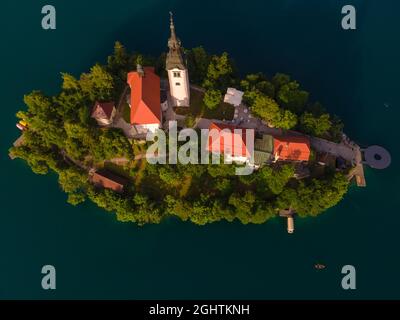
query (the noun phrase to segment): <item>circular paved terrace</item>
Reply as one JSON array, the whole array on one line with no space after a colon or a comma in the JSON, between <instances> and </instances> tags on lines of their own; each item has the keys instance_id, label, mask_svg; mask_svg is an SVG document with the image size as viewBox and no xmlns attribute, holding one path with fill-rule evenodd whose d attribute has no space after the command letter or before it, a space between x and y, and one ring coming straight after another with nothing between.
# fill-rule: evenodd
<instances>
[{"instance_id":1,"label":"circular paved terrace","mask_svg":"<svg viewBox=\"0 0 400 320\"><path fill-rule=\"evenodd\" d=\"M388 151L382 147L376 145L372 146L371 146L364 150L364 156L366 164L373 168L378 169L384 169L388 167L391 163L391 157Z\"/></svg>"}]
</instances>

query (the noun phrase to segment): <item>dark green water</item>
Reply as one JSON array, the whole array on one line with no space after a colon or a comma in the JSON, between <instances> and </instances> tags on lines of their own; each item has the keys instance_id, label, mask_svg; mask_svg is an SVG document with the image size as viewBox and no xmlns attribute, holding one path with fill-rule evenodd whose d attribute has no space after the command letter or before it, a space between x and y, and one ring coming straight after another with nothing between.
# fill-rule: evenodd
<instances>
[{"instance_id":1,"label":"dark green water","mask_svg":"<svg viewBox=\"0 0 400 320\"><path fill-rule=\"evenodd\" d=\"M41 8L47 1L1 1L1 84L2 110L0 142L1 146L0 285L0 298L119 298L128 299L151 298L336 298L344 299L367 298L400 298L399 210L397 180L399 176L398 126L400 95L400 45L398 39L400 28L400 1L353 0L349 1L330 0L220 1L123 1L50 1L57 8L57 31L41 30ZM203 227L172 220L159 225L139 228L134 225L117 223L112 216L88 203L76 208L65 204L66 196L59 190L55 176L36 176L21 160L9 161L7 149L18 136L14 114L23 106L22 95L34 89L41 89L50 94L56 93L60 83L59 72L64 71L77 75L98 61L103 61L111 51L114 40L120 40L131 50L138 50L157 55L166 48L168 33L168 12L171 8L175 12L177 31L186 47L202 45L212 52L229 51L242 72L263 71L269 74L279 71L291 74L331 111L336 113L345 121L347 134L361 144L381 144L391 151L393 162L389 169L382 171L367 170L367 189L353 188L340 204L316 219L296 220L296 234L288 237L284 220L276 220L261 226L243 226L238 223L220 223ZM351 2L357 9L358 27L357 31L343 31L340 26L342 6ZM41 289L41 267L48 263L57 268L57 291L46 292ZM349 292L341 289L341 267L349 263L357 268L357 290ZM312 265L321 261L329 267L322 272L316 272Z\"/></svg>"}]
</instances>

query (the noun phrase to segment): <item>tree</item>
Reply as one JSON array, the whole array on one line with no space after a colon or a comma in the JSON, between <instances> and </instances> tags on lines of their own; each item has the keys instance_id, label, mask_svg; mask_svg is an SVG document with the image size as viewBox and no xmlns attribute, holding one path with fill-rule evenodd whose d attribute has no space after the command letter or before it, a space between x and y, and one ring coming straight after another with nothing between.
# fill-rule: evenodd
<instances>
[{"instance_id":1,"label":"tree","mask_svg":"<svg viewBox=\"0 0 400 320\"><path fill-rule=\"evenodd\" d=\"M194 223L199 225L203 225L214 222L219 221L223 219L223 214L222 216L221 211L215 210L214 202L211 200L209 195L202 193L197 196L195 201L192 201L192 203L188 203L188 206L193 205L189 211L189 217L190 221Z\"/></svg>"},{"instance_id":2,"label":"tree","mask_svg":"<svg viewBox=\"0 0 400 320\"><path fill-rule=\"evenodd\" d=\"M196 122L196 118L192 115L190 113L187 117L186 115L185 122L185 126L188 128L193 128L193 126L194 126Z\"/></svg>"},{"instance_id":3,"label":"tree","mask_svg":"<svg viewBox=\"0 0 400 320\"><path fill-rule=\"evenodd\" d=\"M251 222L255 224L262 224L269 220L270 219L276 217L277 213L270 203L264 202L260 202L257 206L255 212L251 217Z\"/></svg>"},{"instance_id":4,"label":"tree","mask_svg":"<svg viewBox=\"0 0 400 320\"><path fill-rule=\"evenodd\" d=\"M166 69L166 57L167 55L164 51L158 58L155 62L155 72L162 78L166 78L168 77ZM192 81L191 77L190 80ZM190 73L190 68L189 71Z\"/></svg>"},{"instance_id":5,"label":"tree","mask_svg":"<svg viewBox=\"0 0 400 320\"><path fill-rule=\"evenodd\" d=\"M281 110L279 116L274 122L274 126L275 126L282 129L287 130L294 128L296 126L298 119L297 121L297 117L295 114L288 110Z\"/></svg>"},{"instance_id":6,"label":"tree","mask_svg":"<svg viewBox=\"0 0 400 320\"><path fill-rule=\"evenodd\" d=\"M150 200L146 195L138 193L134 195L133 202L134 205L131 212L130 216L130 220L137 223L137 224L142 225L150 223L160 223L162 218L162 214L161 207L156 203ZM120 210L117 214L118 219L121 221L122 217L125 219L126 211Z\"/></svg>"},{"instance_id":7,"label":"tree","mask_svg":"<svg viewBox=\"0 0 400 320\"><path fill-rule=\"evenodd\" d=\"M26 161L34 173L38 174L43 175L47 174L50 168L43 154L34 149L25 145L18 147L12 147L9 152L15 157L21 158Z\"/></svg>"},{"instance_id":8,"label":"tree","mask_svg":"<svg viewBox=\"0 0 400 320\"><path fill-rule=\"evenodd\" d=\"M302 217L313 216L317 216L329 208L334 206L342 199L348 188L349 182L345 175L337 172L334 176L328 179L324 180L313 179L307 183L301 181L296 188L287 188L277 197L276 202L277 207L281 209L292 208Z\"/></svg>"},{"instance_id":9,"label":"tree","mask_svg":"<svg viewBox=\"0 0 400 320\"><path fill-rule=\"evenodd\" d=\"M278 103L273 99L263 94L258 91L247 91L245 98L250 104L251 109L254 114L259 117L263 120L267 122L271 126L276 127L284 129L290 129L296 126L297 122L297 116L288 110L280 109Z\"/></svg>"},{"instance_id":10,"label":"tree","mask_svg":"<svg viewBox=\"0 0 400 320\"><path fill-rule=\"evenodd\" d=\"M307 101L308 101L309 93L303 90L300 90L299 85L295 80L290 82L282 85L279 89L277 96L277 100L280 104L280 105L284 107L295 113L300 114L303 110L306 105Z\"/></svg>"},{"instance_id":11,"label":"tree","mask_svg":"<svg viewBox=\"0 0 400 320\"><path fill-rule=\"evenodd\" d=\"M280 111L278 103L273 99L262 94L257 94L255 97L254 102L251 106L251 108L252 112L263 120L267 122L271 125L273 126L275 125L275 121L280 119Z\"/></svg>"},{"instance_id":12,"label":"tree","mask_svg":"<svg viewBox=\"0 0 400 320\"><path fill-rule=\"evenodd\" d=\"M221 56L213 56L209 65L208 68L207 76L211 79L216 81L220 79L222 77L229 75L233 72L233 69L231 63L229 59L228 53L224 52Z\"/></svg>"},{"instance_id":13,"label":"tree","mask_svg":"<svg viewBox=\"0 0 400 320\"><path fill-rule=\"evenodd\" d=\"M99 100L104 101L110 100L113 96L114 85L112 76L100 65L96 65L90 69L90 73L82 74L79 82L83 92L87 95L92 102Z\"/></svg>"},{"instance_id":14,"label":"tree","mask_svg":"<svg viewBox=\"0 0 400 320\"><path fill-rule=\"evenodd\" d=\"M130 143L121 130L117 129L110 129L106 130L102 130L99 136L97 141L94 141L94 144L91 146L93 151L94 156L101 160L106 160L119 157L125 157L129 159L133 159L133 155L132 148Z\"/></svg>"},{"instance_id":15,"label":"tree","mask_svg":"<svg viewBox=\"0 0 400 320\"><path fill-rule=\"evenodd\" d=\"M276 207L280 209L287 209L291 208L293 209L298 207L298 201L297 192L295 188L289 187L291 188L284 188L281 193L280 193L276 199Z\"/></svg>"},{"instance_id":16,"label":"tree","mask_svg":"<svg viewBox=\"0 0 400 320\"><path fill-rule=\"evenodd\" d=\"M330 115L326 113L323 114L318 117L314 116L310 113L308 112L304 112L300 119L300 127L302 131L308 134L320 137L324 136L331 128L332 124L330 120Z\"/></svg>"},{"instance_id":17,"label":"tree","mask_svg":"<svg viewBox=\"0 0 400 320\"><path fill-rule=\"evenodd\" d=\"M176 199L170 195L169 195L163 200L166 204L167 208L167 212L168 214L178 216L181 220L186 221L188 220L190 215L191 209L191 204L184 200L180 199Z\"/></svg>"},{"instance_id":18,"label":"tree","mask_svg":"<svg viewBox=\"0 0 400 320\"><path fill-rule=\"evenodd\" d=\"M87 174L76 168L72 167L69 168L61 171L60 170L59 177L59 183L62 189L67 193L72 193L81 190L86 186L88 181L88 177Z\"/></svg>"},{"instance_id":19,"label":"tree","mask_svg":"<svg viewBox=\"0 0 400 320\"><path fill-rule=\"evenodd\" d=\"M233 165L227 164L221 163L223 164L216 164L218 165L211 164L207 166L207 171L210 176L214 178L221 177L231 177L235 175L235 169Z\"/></svg>"},{"instance_id":20,"label":"tree","mask_svg":"<svg viewBox=\"0 0 400 320\"><path fill-rule=\"evenodd\" d=\"M284 188L290 179L294 177L295 170L294 166L288 164L276 169L272 169L270 166L265 166L259 169L257 173L257 177L261 190L265 185L272 193L277 195L283 192Z\"/></svg>"},{"instance_id":21,"label":"tree","mask_svg":"<svg viewBox=\"0 0 400 320\"><path fill-rule=\"evenodd\" d=\"M186 51L186 55L188 62L188 68L190 75L191 82L195 83L200 85L205 79L207 75L208 68L211 58L207 53L202 46L199 46Z\"/></svg>"},{"instance_id":22,"label":"tree","mask_svg":"<svg viewBox=\"0 0 400 320\"><path fill-rule=\"evenodd\" d=\"M275 96L275 88L271 82L264 80L265 81L261 81L256 84L256 89L268 96L272 98L276 97Z\"/></svg>"},{"instance_id":23,"label":"tree","mask_svg":"<svg viewBox=\"0 0 400 320\"><path fill-rule=\"evenodd\" d=\"M75 93L81 90L80 84L78 80L73 76L67 73L61 73L62 79L63 80L62 87L63 91L69 91Z\"/></svg>"},{"instance_id":24,"label":"tree","mask_svg":"<svg viewBox=\"0 0 400 320\"><path fill-rule=\"evenodd\" d=\"M331 123L331 127L329 131L332 141L339 143L342 139L342 137L344 125L340 118L335 115L334 115L332 120Z\"/></svg>"},{"instance_id":25,"label":"tree","mask_svg":"<svg viewBox=\"0 0 400 320\"><path fill-rule=\"evenodd\" d=\"M241 89L245 91L250 96L255 93L262 93L266 95L271 98L275 98L275 88L273 84L267 80L267 79L262 73L258 73L256 74L248 74L245 78L244 80L241 80L240 85Z\"/></svg>"},{"instance_id":26,"label":"tree","mask_svg":"<svg viewBox=\"0 0 400 320\"><path fill-rule=\"evenodd\" d=\"M231 180L224 178L223 179L219 179L215 180L215 188L219 191L220 191L222 195L225 195L231 193L233 189L233 184Z\"/></svg>"},{"instance_id":27,"label":"tree","mask_svg":"<svg viewBox=\"0 0 400 320\"><path fill-rule=\"evenodd\" d=\"M168 185L171 186L175 187L181 184L182 177L181 176L172 166L167 165L163 165L159 170L159 176L162 181Z\"/></svg>"},{"instance_id":28,"label":"tree","mask_svg":"<svg viewBox=\"0 0 400 320\"><path fill-rule=\"evenodd\" d=\"M345 175L337 172L332 178L325 180L312 179L310 183L307 185L302 181L296 191L297 195L297 199L295 203L294 208L299 215L304 217L307 216L315 216L334 206L342 199L348 188L349 182Z\"/></svg>"},{"instance_id":29,"label":"tree","mask_svg":"<svg viewBox=\"0 0 400 320\"><path fill-rule=\"evenodd\" d=\"M207 76L203 84L204 88L225 91L227 87L231 84L233 73L233 68L231 60L230 60L228 55L225 51L221 56L216 56L216 55L211 58L211 62L209 63L207 72Z\"/></svg>"},{"instance_id":30,"label":"tree","mask_svg":"<svg viewBox=\"0 0 400 320\"><path fill-rule=\"evenodd\" d=\"M28 108L27 112L23 115L28 121L31 129L41 136L45 145L49 146L53 144L59 146L63 146L65 139L65 132L62 125L62 119L56 107L53 103L51 98L44 95L38 91L34 91L24 97L24 101Z\"/></svg>"},{"instance_id":31,"label":"tree","mask_svg":"<svg viewBox=\"0 0 400 320\"><path fill-rule=\"evenodd\" d=\"M144 60L143 56L140 54L138 55L137 55L136 59L135 63L136 61L136 65L140 65L143 66Z\"/></svg>"},{"instance_id":32,"label":"tree","mask_svg":"<svg viewBox=\"0 0 400 320\"><path fill-rule=\"evenodd\" d=\"M276 73L272 80L272 82L277 92L283 85L284 85L290 82L291 80L290 76L282 73Z\"/></svg>"},{"instance_id":33,"label":"tree","mask_svg":"<svg viewBox=\"0 0 400 320\"><path fill-rule=\"evenodd\" d=\"M119 76L121 75L120 72L127 69L129 61L129 56L124 46L123 46L121 42L117 41L116 40L114 47L114 51L112 55L108 57L107 62L108 70L113 74Z\"/></svg>"},{"instance_id":34,"label":"tree","mask_svg":"<svg viewBox=\"0 0 400 320\"><path fill-rule=\"evenodd\" d=\"M252 212L256 199L254 194L248 191L243 195L241 195L237 193L232 194L230 198L229 199L229 204L235 208L235 215L243 224L247 224L251 222Z\"/></svg>"},{"instance_id":35,"label":"tree","mask_svg":"<svg viewBox=\"0 0 400 320\"><path fill-rule=\"evenodd\" d=\"M222 99L222 95L220 91L218 90L212 89L208 89L210 90L207 90L204 96L204 100L203 101L206 106L210 109L214 109L221 103Z\"/></svg>"},{"instance_id":36,"label":"tree","mask_svg":"<svg viewBox=\"0 0 400 320\"><path fill-rule=\"evenodd\" d=\"M84 193L82 192L72 192L74 193L69 193L68 196L67 202L72 205L75 206L80 205L78 204L83 203L86 199L86 197Z\"/></svg>"}]
</instances>

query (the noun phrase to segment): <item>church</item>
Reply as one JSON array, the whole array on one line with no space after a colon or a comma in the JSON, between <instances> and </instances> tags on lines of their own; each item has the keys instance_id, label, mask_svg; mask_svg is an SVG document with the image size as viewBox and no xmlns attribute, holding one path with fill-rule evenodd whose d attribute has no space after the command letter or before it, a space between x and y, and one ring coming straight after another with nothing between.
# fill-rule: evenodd
<instances>
[{"instance_id":1,"label":"church","mask_svg":"<svg viewBox=\"0 0 400 320\"><path fill-rule=\"evenodd\" d=\"M153 67L143 67L137 64L137 70L128 73L127 82L131 90L130 93L129 104L131 109L130 114L130 123L135 129L138 134L145 134L150 131L153 132L162 127L162 116L163 116L161 103L164 103L160 97L161 90L160 85L160 79ZM166 60L166 70L168 75L169 91L169 107L189 107L190 103L190 87L188 71L181 46L181 42L176 34L172 13L170 13L170 30L171 34L168 43L169 50Z\"/></svg>"},{"instance_id":2,"label":"church","mask_svg":"<svg viewBox=\"0 0 400 320\"><path fill-rule=\"evenodd\" d=\"M170 89L170 93L173 106L187 106L187 108L190 104L190 88L189 77L187 68L186 63L184 59L182 50L181 45L181 41L177 38L172 13L170 13L170 29L171 33L170 38L168 42L169 51L167 55L166 64L166 68L168 75Z\"/></svg>"}]
</instances>

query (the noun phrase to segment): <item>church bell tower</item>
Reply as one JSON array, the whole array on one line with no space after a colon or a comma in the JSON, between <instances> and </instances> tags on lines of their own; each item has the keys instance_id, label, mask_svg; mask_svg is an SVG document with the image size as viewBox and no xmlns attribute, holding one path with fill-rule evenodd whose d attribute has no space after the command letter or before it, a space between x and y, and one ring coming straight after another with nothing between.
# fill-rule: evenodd
<instances>
[{"instance_id":1,"label":"church bell tower","mask_svg":"<svg viewBox=\"0 0 400 320\"><path fill-rule=\"evenodd\" d=\"M177 38L173 19L173 15L170 11L170 26L171 34L168 43L169 51L167 55L166 62L166 69L168 73L169 82L170 88L170 93L172 100L174 106L190 106L190 88L189 77L187 67L183 57L183 53L181 47L181 41Z\"/></svg>"}]
</instances>

